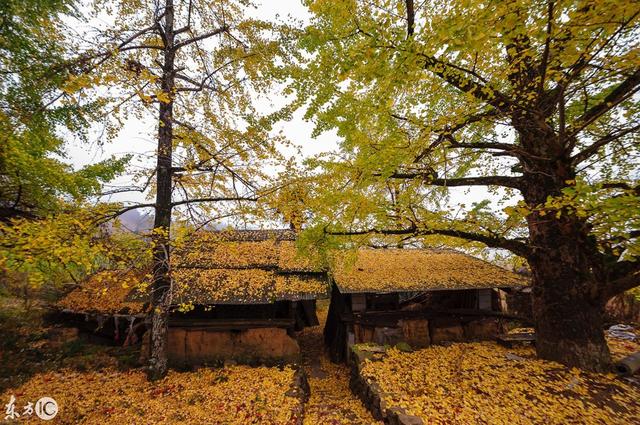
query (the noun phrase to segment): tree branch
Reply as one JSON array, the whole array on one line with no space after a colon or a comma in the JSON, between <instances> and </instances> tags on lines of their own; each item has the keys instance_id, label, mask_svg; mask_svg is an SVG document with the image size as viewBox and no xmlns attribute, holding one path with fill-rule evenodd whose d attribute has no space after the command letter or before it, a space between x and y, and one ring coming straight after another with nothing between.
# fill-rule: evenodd
<instances>
[{"instance_id":1,"label":"tree branch","mask_svg":"<svg viewBox=\"0 0 640 425\"><path fill-rule=\"evenodd\" d=\"M229 27L225 25L219 28L194 37L177 43L175 44L174 49L177 50L188 45L193 43L219 34L228 31Z\"/></svg>"},{"instance_id":2,"label":"tree branch","mask_svg":"<svg viewBox=\"0 0 640 425\"><path fill-rule=\"evenodd\" d=\"M406 173L396 172L389 176L390 178L399 179L415 179L420 178L424 179L426 184L438 186L451 186L499 186L520 189L522 181L521 177L495 176L483 176L473 177L453 178L449 179L445 178L432 178L434 177L433 173Z\"/></svg>"},{"instance_id":3,"label":"tree branch","mask_svg":"<svg viewBox=\"0 0 640 425\"><path fill-rule=\"evenodd\" d=\"M585 112L582 116L577 119L575 124L567 130L567 138L575 137L581 131L600 117L634 94L640 87L640 67L634 73L621 83L599 103L595 105Z\"/></svg>"},{"instance_id":4,"label":"tree branch","mask_svg":"<svg viewBox=\"0 0 640 425\"><path fill-rule=\"evenodd\" d=\"M406 11L407 15L407 38L410 38L414 34L415 24L415 19L414 0L405 0Z\"/></svg>"},{"instance_id":5,"label":"tree branch","mask_svg":"<svg viewBox=\"0 0 640 425\"><path fill-rule=\"evenodd\" d=\"M615 141L627 134L640 130L640 123L638 125L607 134L586 148L574 155L571 159L573 166L577 165L586 160L597 153L599 149L605 146L610 143Z\"/></svg>"},{"instance_id":6,"label":"tree branch","mask_svg":"<svg viewBox=\"0 0 640 425\"><path fill-rule=\"evenodd\" d=\"M173 207L181 205L196 203L216 202L235 201L251 201L253 202L258 201L258 197L212 197L210 198L201 198L189 199L180 201L172 202L171 206Z\"/></svg>"},{"instance_id":7,"label":"tree branch","mask_svg":"<svg viewBox=\"0 0 640 425\"><path fill-rule=\"evenodd\" d=\"M325 230L325 234L336 236L352 236L372 234L391 235L409 235L416 236L439 235L454 237L472 241L480 242L490 247L505 249L510 251L518 255L525 257L531 252L529 246L521 242L497 236L492 236L469 232L450 229L423 229L421 230L415 227L404 229L393 229L389 230L381 229L372 229L361 231L352 231L336 232Z\"/></svg>"},{"instance_id":8,"label":"tree branch","mask_svg":"<svg viewBox=\"0 0 640 425\"><path fill-rule=\"evenodd\" d=\"M501 111L505 111L508 107L513 106L512 100L498 90L483 84L475 82L462 76L456 71L450 69L461 70L455 66L430 55L422 54L418 54L424 58L425 63L424 68L432 72L440 77L447 82L461 91L471 94L476 98L483 101Z\"/></svg>"},{"instance_id":9,"label":"tree branch","mask_svg":"<svg viewBox=\"0 0 640 425\"><path fill-rule=\"evenodd\" d=\"M553 0L548 2L547 23L547 27L544 50L538 72L540 76L540 82L538 88L538 93L544 93L544 87L549 56L550 50L550 46L552 35L553 14L554 10L554 4Z\"/></svg>"},{"instance_id":10,"label":"tree branch","mask_svg":"<svg viewBox=\"0 0 640 425\"><path fill-rule=\"evenodd\" d=\"M633 288L640 286L640 262L626 262L627 267L624 267L626 272L625 274L605 283L603 287L601 288L602 300L606 302L607 301L614 296ZM621 267L619 263L615 263L615 267L619 269Z\"/></svg>"}]
</instances>

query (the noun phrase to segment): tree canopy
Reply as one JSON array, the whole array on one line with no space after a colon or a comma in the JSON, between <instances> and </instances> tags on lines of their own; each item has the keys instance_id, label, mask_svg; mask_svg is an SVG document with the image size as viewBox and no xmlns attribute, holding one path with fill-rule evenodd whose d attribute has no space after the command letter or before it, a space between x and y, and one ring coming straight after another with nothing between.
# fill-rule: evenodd
<instances>
[{"instance_id":1,"label":"tree canopy","mask_svg":"<svg viewBox=\"0 0 640 425\"><path fill-rule=\"evenodd\" d=\"M311 164L321 170L315 213L316 236L357 235L361 243L382 236L421 239L438 236L507 250L527 260L533 274L538 335L554 342L537 346L540 355L567 363L596 369L609 360L599 323L591 327L593 337L580 332L564 336L562 330L576 327L572 320L596 323L601 304L614 294L638 284L638 211L640 204L638 184L640 63L638 51L640 9L637 3L606 1L413 2L409 1L308 1L314 18L299 42L309 58L292 71L292 87L319 132L335 129L342 140L338 154L317 159ZM579 346L599 345L603 355L577 355ZM459 202L462 196L477 196L481 185L485 196L473 202ZM573 318L568 307L579 304Z\"/></svg>"},{"instance_id":2,"label":"tree canopy","mask_svg":"<svg viewBox=\"0 0 640 425\"><path fill-rule=\"evenodd\" d=\"M31 217L45 215L61 208L63 199L80 201L99 192L103 183L112 179L123 170L128 158L110 159L98 162L77 170L66 162L66 141L73 136L85 140L92 121L98 117L99 102L76 103L62 90L69 78L84 71L82 62L72 61L73 45L65 29L64 18L78 15L73 1L62 0L40 1L23 1L3 0L0 4L0 134L0 219L5 220L14 217Z\"/></svg>"}]
</instances>

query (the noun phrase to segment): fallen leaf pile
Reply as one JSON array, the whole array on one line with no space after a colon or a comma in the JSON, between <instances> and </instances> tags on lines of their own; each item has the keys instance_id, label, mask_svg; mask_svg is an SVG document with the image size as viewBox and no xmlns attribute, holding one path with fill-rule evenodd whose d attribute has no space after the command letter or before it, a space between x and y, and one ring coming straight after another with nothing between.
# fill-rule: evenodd
<instances>
[{"instance_id":1,"label":"fallen leaf pile","mask_svg":"<svg viewBox=\"0 0 640 425\"><path fill-rule=\"evenodd\" d=\"M382 361L366 361L361 372L364 378L379 385L386 405L402 407L410 414L423 418L428 424L563 424L573 423L588 424L637 424L640 417L640 388L622 381L612 374L596 374L568 368L556 363L536 359L533 348L523 347L508 349L493 343L456 343L448 347L436 346L409 353L391 349Z\"/></svg>"},{"instance_id":2,"label":"fallen leaf pile","mask_svg":"<svg viewBox=\"0 0 640 425\"><path fill-rule=\"evenodd\" d=\"M220 369L202 369L195 372L182 373L170 371L166 378L155 383L148 382L144 373L138 369L125 372L109 369L98 372L79 372L67 370L37 374L21 387L9 390L2 394L3 405L8 402L11 395L16 397L16 412L22 412L22 406L30 402L35 403L40 397L47 396L54 398L60 407L54 423L71 424L202 424L207 423L236 425L255 424L295 424L298 399L287 395L295 372L290 368L283 369L260 367L233 366ZM36 416L32 415L25 423L43 423Z\"/></svg>"},{"instance_id":3,"label":"fallen leaf pile","mask_svg":"<svg viewBox=\"0 0 640 425\"><path fill-rule=\"evenodd\" d=\"M356 254L355 262L349 253L336 255L332 270L334 280L342 290L349 292L381 292L412 291L441 289L486 288L516 286L528 286L527 280L519 275L463 253L451 250L417 249L361 249Z\"/></svg>"}]
</instances>

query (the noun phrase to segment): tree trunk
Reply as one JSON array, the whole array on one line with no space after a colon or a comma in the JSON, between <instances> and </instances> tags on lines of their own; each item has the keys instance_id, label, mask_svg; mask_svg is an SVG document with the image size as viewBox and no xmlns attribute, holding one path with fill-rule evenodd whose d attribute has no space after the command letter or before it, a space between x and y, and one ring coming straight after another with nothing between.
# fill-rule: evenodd
<instances>
[{"instance_id":1,"label":"tree trunk","mask_svg":"<svg viewBox=\"0 0 640 425\"><path fill-rule=\"evenodd\" d=\"M150 356L148 375L149 380L158 380L166 375L168 366L167 351L168 321L169 306L171 302L170 251L169 240L171 223L172 171L173 105L173 91L175 84L174 59L175 61L173 23L174 17L173 0L165 0L165 38L163 71L161 83L163 92L169 94L170 102L160 102L159 113L158 143L156 176L157 180L154 229L153 239L154 243L153 252L153 275L154 281L152 286L151 301L152 310L151 317L151 333Z\"/></svg>"},{"instance_id":2,"label":"tree trunk","mask_svg":"<svg viewBox=\"0 0 640 425\"><path fill-rule=\"evenodd\" d=\"M555 361L568 366L599 372L609 371L611 362L610 353L603 332L602 307L600 303L591 301L581 294L577 294L566 282L553 281L555 273L539 268L535 271L533 297L533 311L536 324L536 346L538 357L543 359ZM539 279L545 279L542 283Z\"/></svg>"},{"instance_id":3,"label":"tree trunk","mask_svg":"<svg viewBox=\"0 0 640 425\"><path fill-rule=\"evenodd\" d=\"M536 325L536 343L537 353L540 358L591 371L607 371L610 367L610 354L604 335L602 318L604 305L597 276L597 249L589 233L589 224L565 208L544 210L544 205L549 196L558 196L574 177L571 167L560 158L555 163L540 167L534 172L524 172L529 182L523 191L526 203L532 211L527 217L532 252L527 258L533 274L533 312Z\"/></svg>"},{"instance_id":4,"label":"tree trunk","mask_svg":"<svg viewBox=\"0 0 640 425\"><path fill-rule=\"evenodd\" d=\"M556 361L571 367L577 367L587 370L603 372L609 369L611 360L603 329L603 311L604 303L600 296L598 282L592 270L588 255L590 248L587 234L580 228L578 220L572 217L550 218L544 217L530 218L530 226L535 228L530 237L535 248L529 260L533 276L533 312L536 325L537 340L536 344L538 356L544 359Z\"/></svg>"}]
</instances>

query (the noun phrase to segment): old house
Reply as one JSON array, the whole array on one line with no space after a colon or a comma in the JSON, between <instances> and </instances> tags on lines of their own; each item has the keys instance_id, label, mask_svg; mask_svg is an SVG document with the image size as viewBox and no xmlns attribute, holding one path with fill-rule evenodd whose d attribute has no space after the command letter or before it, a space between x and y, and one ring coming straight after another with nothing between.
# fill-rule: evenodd
<instances>
[{"instance_id":1,"label":"old house","mask_svg":"<svg viewBox=\"0 0 640 425\"><path fill-rule=\"evenodd\" d=\"M231 358L238 361L265 362L295 359L300 351L293 332L318 323L315 310L315 298L327 296L326 275L296 254L295 233L288 230L248 231L200 232L172 254L172 311L169 322L168 351L170 361L175 365L193 365ZM138 337L145 327L147 310L146 297L141 293L151 277L146 273L109 271L95 275L86 284L71 293L57 304L71 318L91 318L90 322L97 321L99 327L123 341Z\"/></svg>"},{"instance_id":2,"label":"old house","mask_svg":"<svg viewBox=\"0 0 640 425\"><path fill-rule=\"evenodd\" d=\"M333 361L345 361L352 344L371 342L392 345L403 341L415 348L452 341L492 339L502 332L504 304L504 294L501 289L523 287L529 283L522 276L460 252L449 250L423 249L362 249L355 252L337 256L330 269L330 275L333 286L330 307L324 333L325 342Z\"/></svg>"}]
</instances>

